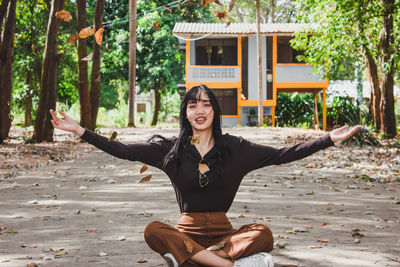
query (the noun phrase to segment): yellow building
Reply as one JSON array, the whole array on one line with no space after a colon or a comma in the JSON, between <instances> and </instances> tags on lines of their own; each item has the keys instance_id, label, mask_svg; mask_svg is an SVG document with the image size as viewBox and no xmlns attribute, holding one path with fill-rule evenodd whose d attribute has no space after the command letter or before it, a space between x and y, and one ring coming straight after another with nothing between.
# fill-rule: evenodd
<instances>
[{"instance_id":1,"label":"yellow building","mask_svg":"<svg viewBox=\"0 0 400 267\"><path fill-rule=\"evenodd\" d=\"M176 23L173 32L186 50L186 91L195 85L204 84L213 90L219 101L222 111L222 126L251 125L257 119L258 93L258 68L256 24L234 23L227 26L221 23ZM289 42L295 32L302 31L314 25L298 24L261 24L263 104L264 108L264 115L270 116L274 125L275 119L275 109L277 101L277 93L285 92L313 93L317 104L319 92L322 92L323 112L323 129L326 130L326 89L328 85L328 80L320 77L313 72L313 66L298 62L296 57L300 52L292 49ZM318 121L315 117L315 123L318 127Z\"/></svg>"}]
</instances>

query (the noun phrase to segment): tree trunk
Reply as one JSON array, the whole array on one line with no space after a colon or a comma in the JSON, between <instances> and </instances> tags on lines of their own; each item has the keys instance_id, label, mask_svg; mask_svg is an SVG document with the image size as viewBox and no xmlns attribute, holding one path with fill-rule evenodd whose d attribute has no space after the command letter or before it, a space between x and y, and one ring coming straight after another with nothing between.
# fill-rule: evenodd
<instances>
[{"instance_id":1,"label":"tree trunk","mask_svg":"<svg viewBox=\"0 0 400 267\"><path fill-rule=\"evenodd\" d=\"M4 19L6 16L8 8L8 3L9 5L10 0L4 0L1 2L0 9L0 29L1 29Z\"/></svg>"},{"instance_id":2,"label":"tree trunk","mask_svg":"<svg viewBox=\"0 0 400 267\"><path fill-rule=\"evenodd\" d=\"M51 6L49 17L44 55L42 68L41 85L39 97L39 101L32 140L35 142L52 141L53 127L49 127L50 117L49 108L55 109L56 82L57 76L57 71L56 67L58 59L57 54L57 42L56 44L58 30L61 20L56 18L55 14L64 8L65 0L53 0Z\"/></svg>"},{"instance_id":3,"label":"tree trunk","mask_svg":"<svg viewBox=\"0 0 400 267\"><path fill-rule=\"evenodd\" d=\"M396 124L394 112L394 98L393 94L394 82L394 76L393 78L395 64L394 63L393 51L392 46L394 43L393 19L394 13L394 0L386 0L382 2L385 4L384 26L381 37L381 43L383 58L383 62L390 67L386 71L382 77L382 86L381 84L382 95L380 103L381 115L381 133L389 137L394 137L397 133L396 128Z\"/></svg>"},{"instance_id":4,"label":"tree trunk","mask_svg":"<svg viewBox=\"0 0 400 267\"><path fill-rule=\"evenodd\" d=\"M158 87L155 90L154 88L155 96L155 106L154 110L153 119L151 125L154 126L157 124L158 120L158 116L160 108L160 106L161 94L159 90L160 86L156 86Z\"/></svg>"},{"instance_id":5,"label":"tree trunk","mask_svg":"<svg viewBox=\"0 0 400 267\"><path fill-rule=\"evenodd\" d=\"M93 130L94 126L93 128L91 117L91 107L89 86L88 69L88 65L87 61L82 61L82 57L83 58L87 56L87 43L86 39L78 38L77 44L78 52L78 86L80 106L80 122L81 126ZM87 15L86 6L86 0L77 0L77 33L81 30L86 27L86 19Z\"/></svg>"},{"instance_id":6,"label":"tree trunk","mask_svg":"<svg viewBox=\"0 0 400 267\"><path fill-rule=\"evenodd\" d=\"M378 73L377 65L373 58L371 54L367 52L366 54L367 58L367 75L370 85L371 90L370 107L371 112L374 125L377 131L381 129L380 103L381 99L380 87Z\"/></svg>"},{"instance_id":7,"label":"tree trunk","mask_svg":"<svg viewBox=\"0 0 400 267\"><path fill-rule=\"evenodd\" d=\"M93 58L92 62L91 85L90 95L91 107L91 126L94 128L96 124L97 117L100 101L100 74L101 52L101 47L95 42L93 42ZM102 27L102 23L104 10L105 0L97 0L96 4L95 17L95 21L94 25L96 31Z\"/></svg>"},{"instance_id":8,"label":"tree trunk","mask_svg":"<svg viewBox=\"0 0 400 267\"><path fill-rule=\"evenodd\" d=\"M128 127L135 127L134 120L135 93L136 65L136 23L137 9L136 0L130 0L129 3L129 29L130 33L129 48L129 97L128 106L129 110Z\"/></svg>"},{"instance_id":9,"label":"tree trunk","mask_svg":"<svg viewBox=\"0 0 400 267\"><path fill-rule=\"evenodd\" d=\"M30 68L27 72L27 84L28 88L27 91L24 105L25 107L25 115L24 126L27 127L31 125L32 125L32 102L33 82L33 72Z\"/></svg>"},{"instance_id":10,"label":"tree trunk","mask_svg":"<svg viewBox=\"0 0 400 267\"><path fill-rule=\"evenodd\" d=\"M9 130L11 125L10 110L10 106L12 86L12 77L14 50L14 38L16 18L15 9L16 11L16 1L11 1L8 6L7 13L5 20L4 28L1 35L0 40L0 143L8 137ZM3 5L7 3L7 1L3 1Z\"/></svg>"},{"instance_id":11,"label":"tree trunk","mask_svg":"<svg viewBox=\"0 0 400 267\"><path fill-rule=\"evenodd\" d=\"M271 13L270 11L271 17L271 23L275 23L275 7L276 5L275 0L271 0Z\"/></svg>"},{"instance_id":12,"label":"tree trunk","mask_svg":"<svg viewBox=\"0 0 400 267\"><path fill-rule=\"evenodd\" d=\"M47 106L44 126L44 140L48 142L53 142L53 135L54 129L51 122L52 117L50 115L49 110L51 109L55 110L56 108L57 90L57 76L58 68L62 58L62 54L61 53L57 53L55 57L55 61L52 69L50 70L49 75L50 78L49 83L49 88L47 102Z\"/></svg>"}]
</instances>

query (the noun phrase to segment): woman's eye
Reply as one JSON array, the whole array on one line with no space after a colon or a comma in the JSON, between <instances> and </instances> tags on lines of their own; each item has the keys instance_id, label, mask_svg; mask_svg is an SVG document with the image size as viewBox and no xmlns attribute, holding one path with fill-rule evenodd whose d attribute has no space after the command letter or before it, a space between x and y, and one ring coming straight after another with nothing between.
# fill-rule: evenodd
<instances>
[{"instance_id":1,"label":"woman's eye","mask_svg":"<svg viewBox=\"0 0 400 267\"><path fill-rule=\"evenodd\" d=\"M195 108L197 106L195 105L189 105L188 108L191 109Z\"/></svg>"}]
</instances>

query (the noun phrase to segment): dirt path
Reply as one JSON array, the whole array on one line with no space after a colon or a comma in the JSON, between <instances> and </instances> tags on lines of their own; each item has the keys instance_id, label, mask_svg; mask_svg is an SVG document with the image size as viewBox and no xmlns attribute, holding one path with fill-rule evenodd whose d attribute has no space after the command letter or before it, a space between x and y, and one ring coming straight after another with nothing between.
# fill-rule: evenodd
<instances>
[{"instance_id":1,"label":"dirt path","mask_svg":"<svg viewBox=\"0 0 400 267\"><path fill-rule=\"evenodd\" d=\"M143 228L151 221L158 220L172 224L176 224L179 213L172 187L165 174L152 167L143 174L137 173L143 164L119 160L87 145L78 145L84 154L76 159L51 164L23 174L0 181L0 266L25 266L33 261L41 266L166 266L160 256L151 251L143 241ZM275 235L276 247L272 253L277 266L287 265L302 266L400 266L400 154L398 149L376 148L358 148L337 146L318 153L306 159L285 165L268 167L252 172L245 177L228 215L234 227L253 222L261 222L267 224ZM322 132L288 129L278 129L239 128L226 130L231 134L242 136L253 141L278 147L324 134ZM176 134L177 129L118 129L120 141L129 142L145 140L154 133L171 136ZM149 182L138 184L139 180L148 174L154 175ZM137 263L144 256L148 262ZM102 130L103 134L110 135L110 131Z\"/></svg>"}]
</instances>

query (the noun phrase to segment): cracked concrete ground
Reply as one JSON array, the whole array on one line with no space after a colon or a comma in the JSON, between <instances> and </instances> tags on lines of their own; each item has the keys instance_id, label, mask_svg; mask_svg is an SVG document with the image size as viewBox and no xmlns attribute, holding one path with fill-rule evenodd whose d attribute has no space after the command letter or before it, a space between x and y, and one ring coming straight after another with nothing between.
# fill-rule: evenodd
<instances>
[{"instance_id":1,"label":"cracked concrete ground","mask_svg":"<svg viewBox=\"0 0 400 267\"><path fill-rule=\"evenodd\" d=\"M157 220L174 225L180 215L174 193L167 176L163 172L151 167L144 174L139 174L142 163L116 159L92 147L87 153L76 159L52 164L0 182L0 266L24 266L33 262L41 266L166 266L162 258L147 247L143 237L143 229L149 222ZM276 247L272 252L277 266L400 266L400 229L399 176L383 182L360 178L364 167L373 164L373 157L361 156L352 162L352 157L369 149L374 156L375 148L354 148L337 146L317 153L304 160L278 166L270 166L249 173L244 179L228 215L234 227L254 222L266 223L275 235ZM256 142L278 147L283 146L283 136L319 136L322 132L274 128L239 128L223 130L233 135L239 135ZM177 129L118 129L120 140L127 143L145 140L155 133L171 136L177 134ZM152 174L152 179L145 183L138 183L146 174ZM349 154L345 161L335 156ZM398 159L391 156L387 159L396 163ZM143 258L147 258L144 263L138 263ZM398 176L398 171L390 174ZM106 135L111 133L103 130Z\"/></svg>"}]
</instances>

